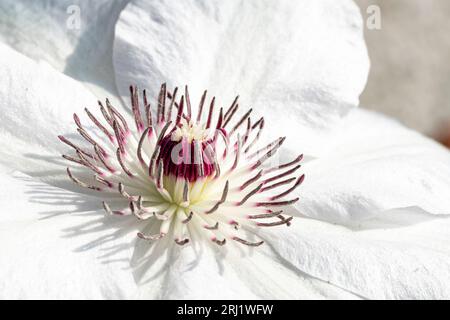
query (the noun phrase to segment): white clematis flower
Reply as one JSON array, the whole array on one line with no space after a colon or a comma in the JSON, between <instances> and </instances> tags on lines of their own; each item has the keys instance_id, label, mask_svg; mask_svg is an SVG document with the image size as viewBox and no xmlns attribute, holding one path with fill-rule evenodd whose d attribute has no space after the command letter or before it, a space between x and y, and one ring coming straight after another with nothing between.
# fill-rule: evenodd
<instances>
[{"instance_id":1,"label":"white clematis flower","mask_svg":"<svg viewBox=\"0 0 450 320\"><path fill-rule=\"evenodd\" d=\"M0 298L145 298L149 299L258 298L349 298L450 298L450 197L450 153L441 146L385 117L355 108L368 73L367 55L362 36L362 23L357 9L351 1L259 1L121 1L80 2L81 30L65 30L68 6L74 1L41 2L30 7L18 1L4 1L0 26L0 101L1 113L0 136L3 146L0 159L1 190L0 197ZM115 159L114 164L126 181L126 169L139 170L137 151L147 123L134 130L133 109L129 102L129 84L144 88L153 106L163 81L171 91L177 85L189 84L190 101L199 101L204 88L223 106L232 102L236 93L240 94L240 105L265 118L266 141L281 135L288 137L279 152L282 163L290 161L303 151L306 157L303 169L306 179L300 188L293 189L289 195L300 200L283 209L288 216L295 216L290 227L260 228L243 224L239 238L253 243L266 242L255 249L238 243L219 246L199 236L180 246L169 236L151 242L135 237L138 231L144 235L161 233L161 225L129 216L105 216L101 203L106 202L111 211L129 204L122 198L132 191L106 193L79 187L66 177L67 162L59 156L67 153L69 147L56 139L59 134L88 150L74 130L73 113L79 115L82 128L103 144L108 139L83 111L106 97L126 119L137 139L122 147L130 148L124 169ZM180 126L169 136L172 141L203 141L209 137L202 127L179 118ZM114 139L126 133L118 115L110 112L102 123ZM89 176L85 164L71 172L84 183ZM101 161L102 152L90 147L97 168L109 169ZM145 165L153 153L149 143L142 155ZM185 184L176 185L182 206ZM80 151L71 155L86 163L86 155ZM107 187L107 181L89 181L100 187ZM100 120L103 113L91 111ZM114 116L118 122L107 127ZM142 199L141 207L150 205Z\"/></svg>"}]
</instances>

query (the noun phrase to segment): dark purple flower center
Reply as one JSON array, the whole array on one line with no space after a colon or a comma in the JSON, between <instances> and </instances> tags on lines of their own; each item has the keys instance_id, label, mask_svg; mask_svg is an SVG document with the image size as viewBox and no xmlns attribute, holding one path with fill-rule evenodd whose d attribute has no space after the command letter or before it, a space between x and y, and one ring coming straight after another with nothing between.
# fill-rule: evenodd
<instances>
[{"instance_id":1,"label":"dark purple flower center","mask_svg":"<svg viewBox=\"0 0 450 320\"><path fill-rule=\"evenodd\" d=\"M193 182L201 178L213 175L216 171L214 148L212 139L201 141L184 136L178 141L174 140L172 134L169 134L160 140L160 152L158 157L158 161L162 160L164 171L164 175L171 175L185 179L191 182Z\"/></svg>"}]
</instances>

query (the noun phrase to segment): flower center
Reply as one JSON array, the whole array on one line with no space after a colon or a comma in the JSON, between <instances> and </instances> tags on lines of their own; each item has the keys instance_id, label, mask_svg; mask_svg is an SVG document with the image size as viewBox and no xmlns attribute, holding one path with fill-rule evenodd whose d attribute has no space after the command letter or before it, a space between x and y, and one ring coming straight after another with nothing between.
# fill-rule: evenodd
<instances>
[{"instance_id":1,"label":"flower center","mask_svg":"<svg viewBox=\"0 0 450 320\"><path fill-rule=\"evenodd\" d=\"M173 128L172 132L164 137L157 146L160 148L158 159L162 161L165 174L177 177L185 178L189 181L195 181L200 178L210 176L215 173L216 162L214 152L213 139L208 137L208 131L202 126L183 119L178 125Z\"/></svg>"},{"instance_id":2,"label":"flower center","mask_svg":"<svg viewBox=\"0 0 450 320\"><path fill-rule=\"evenodd\" d=\"M78 146L64 136L59 136L60 140L72 148L74 154L63 157L91 173L81 180L67 167L67 173L70 179L81 187L108 194L108 198L114 199L115 209L104 201L103 206L107 213L120 216L131 215L142 221L143 230L137 235L144 240L155 240L169 236L179 245L184 245L191 241L206 241L223 246L228 240L251 246L260 246L264 241L246 241L246 234L255 227L270 227L282 225L290 225L292 218L283 215L282 207L295 203L299 198L290 195L304 181L304 174L297 175L302 154L290 162L269 166L266 161L276 153L286 138L279 138L268 144L258 148L259 139L265 123L263 117L254 122L250 119L251 109L237 118L239 106L237 96L230 107L215 112L215 98L211 99L207 113L203 112L206 99L206 90L202 95L195 118L192 113L187 85L182 96L177 99L177 87L169 94L164 83L159 92L155 116L144 89L142 106L137 88L130 86L132 112L136 129L131 129L126 118L106 99L106 106L99 102L99 110L103 120L87 109L86 114L95 130L87 130L78 115L74 113L74 120L79 134L86 141L85 146Z\"/></svg>"}]
</instances>

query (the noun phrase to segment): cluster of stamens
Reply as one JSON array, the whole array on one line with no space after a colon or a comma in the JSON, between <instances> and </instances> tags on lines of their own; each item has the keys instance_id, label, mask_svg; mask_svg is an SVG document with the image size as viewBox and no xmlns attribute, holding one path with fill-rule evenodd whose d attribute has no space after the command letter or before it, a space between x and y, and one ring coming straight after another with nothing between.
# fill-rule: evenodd
<instances>
[{"instance_id":1,"label":"cluster of stamens","mask_svg":"<svg viewBox=\"0 0 450 320\"><path fill-rule=\"evenodd\" d=\"M123 207L113 208L104 200L103 205L106 212L113 215L133 215L138 219L156 225L159 231L155 234L138 233L139 237L146 240L157 240L169 234L177 244L184 245L194 238L203 238L223 246L229 239L250 246L260 246L264 241L250 241L245 238L243 228L252 226L267 227L283 225L289 226L292 218L282 214L281 207L294 203L298 198L288 198L292 191L304 181L304 175L296 175L303 155L281 165L267 166L265 162L276 153L286 138L280 138L256 150L261 133L264 127L264 117L252 123L250 110L234 121L239 107L237 96L227 109L219 108L218 114L214 116L215 106L215 97L211 99L205 122L202 118L207 92L203 93L199 103L197 115L193 118L188 88L184 87L184 94L177 98L178 88L169 93L164 83L159 92L155 118L144 89L142 111L137 87L130 87L131 107L136 129L132 130L125 118L107 99L105 104L98 102L102 121L86 108L86 113L91 122L91 131L82 124L78 114L73 114L79 135L86 141L86 147L80 147L62 135L58 138L73 149L74 155L62 155L65 159L89 169L93 174L83 178L77 176L67 167L67 174L72 181L82 187L125 199Z\"/></svg>"}]
</instances>

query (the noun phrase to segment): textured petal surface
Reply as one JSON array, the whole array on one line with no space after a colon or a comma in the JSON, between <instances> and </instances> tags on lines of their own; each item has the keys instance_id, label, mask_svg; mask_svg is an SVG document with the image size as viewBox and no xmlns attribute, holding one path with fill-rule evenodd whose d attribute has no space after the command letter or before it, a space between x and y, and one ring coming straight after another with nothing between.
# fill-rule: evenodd
<instances>
[{"instance_id":1,"label":"textured petal surface","mask_svg":"<svg viewBox=\"0 0 450 320\"><path fill-rule=\"evenodd\" d=\"M331 298L340 299L358 299L359 296L299 271L267 246L252 251L232 244L218 250L198 244L181 248L175 245L171 237L154 243L138 239L135 234L146 223L137 223L137 219L124 217L106 217L97 210L98 200L46 185L20 173L9 175L1 173L2 182L0 196L0 240L2 251L0 258L0 298L17 299L115 299L122 298L157 299L229 299L259 298L274 299L290 298L315 299Z\"/></svg>"},{"instance_id":2,"label":"textured petal surface","mask_svg":"<svg viewBox=\"0 0 450 320\"><path fill-rule=\"evenodd\" d=\"M120 12L128 1L124 0L111 1L107 0L94 1L82 0L49 0L37 1L5 0L0 2L0 41L8 44L16 50L37 61L42 60L46 61L58 70L63 72L70 76L90 84L92 88L98 90L99 95L103 95L103 91L115 93L114 76L112 66L112 49L114 26Z\"/></svg>"},{"instance_id":3,"label":"textured petal surface","mask_svg":"<svg viewBox=\"0 0 450 320\"><path fill-rule=\"evenodd\" d=\"M288 232L280 236L279 232L265 232L261 234L279 254L294 265L300 270L318 278L359 294L363 297L374 299L448 299L450 295L450 245L450 218L437 218L408 208L408 211L396 212L386 212L384 217L378 217L378 223L391 219L391 215L402 214L406 220L419 214L424 215L421 223L405 225L400 224L394 228L380 228L354 230L316 220L296 218L291 227L293 232Z\"/></svg>"},{"instance_id":4,"label":"textured petal surface","mask_svg":"<svg viewBox=\"0 0 450 320\"><path fill-rule=\"evenodd\" d=\"M9 167L43 179L52 180L64 173L66 163L61 158L61 154L68 149L57 138L58 134L76 133L72 118L73 112L80 112L87 106L96 106L96 99L85 87L72 79L56 71L45 63L37 63L4 45L0 45L0 53L2 57L0 64L0 111L1 115L0 132L0 138L3 144L0 162Z\"/></svg>"},{"instance_id":5,"label":"textured petal surface","mask_svg":"<svg viewBox=\"0 0 450 320\"><path fill-rule=\"evenodd\" d=\"M349 114L323 148L329 150L324 156L306 163L304 169L307 179L298 191L301 198L297 205L298 210L308 216L328 221L349 224L356 223L378 212L395 208L417 206L433 214L450 214L450 152L439 144L381 115L358 109Z\"/></svg>"},{"instance_id":6,"label":"textured petal surface","mask_svg":"<svg viewBox=\"0 0 450 320\"><path fill-rule=\"evenodd\" d=\"M88 198L38 182L23 174L15 173L11 175L1 174L0 210L0 241L1 245L0 266L0 299L89 299L126 298L135 293L136 287L130 268L135 232L130 233L132 221L107 218L98 209L98 201L93 202Z\"/></svg>"},{"instance_id":7,"label":"textured petal surface","mask_svg":"<svg viewBox=\"0 0 450 320\"><path fill-rule=\"evenodd\" d=\"M291 134L298 138L286 143L305 152L314 152L323 129L329 130L332 122L337 119L358 103L358 97L365 84L368 70L368 59L362 35L362 21L357 7L350 1L205 1L132 1L122 12L116 27L113 58L118 90L122 97L127 97L129 84L134 83L149 89L154 96L161 82L168 81L168 87L189 85L192 98L196 101L203 89L208 88L211 95L216 95L226 108L237 94L241 94L241 104L245 107L252 106L258 114L271 118L271 125L276 125L280 134Z\"/></svg>"},{"instance_id":8,"label":"textured petal surface","mask_svg":"<svg viewBox=\"0 0 450 320\"><path fill-rule=\"evenodd\" d=\"M134 255L133 264L135 277L139 287L136 297L141 298L164 299L325 299L359 299L357 295L298 271L287 261L280 257L266 245L253 250L231 243L227 244L222 248L209 247L198 244L181 248L173 244L173 239L167 240L168 236L155 244L143 243L137 245Z\"/></svg>"}]
</instances>

